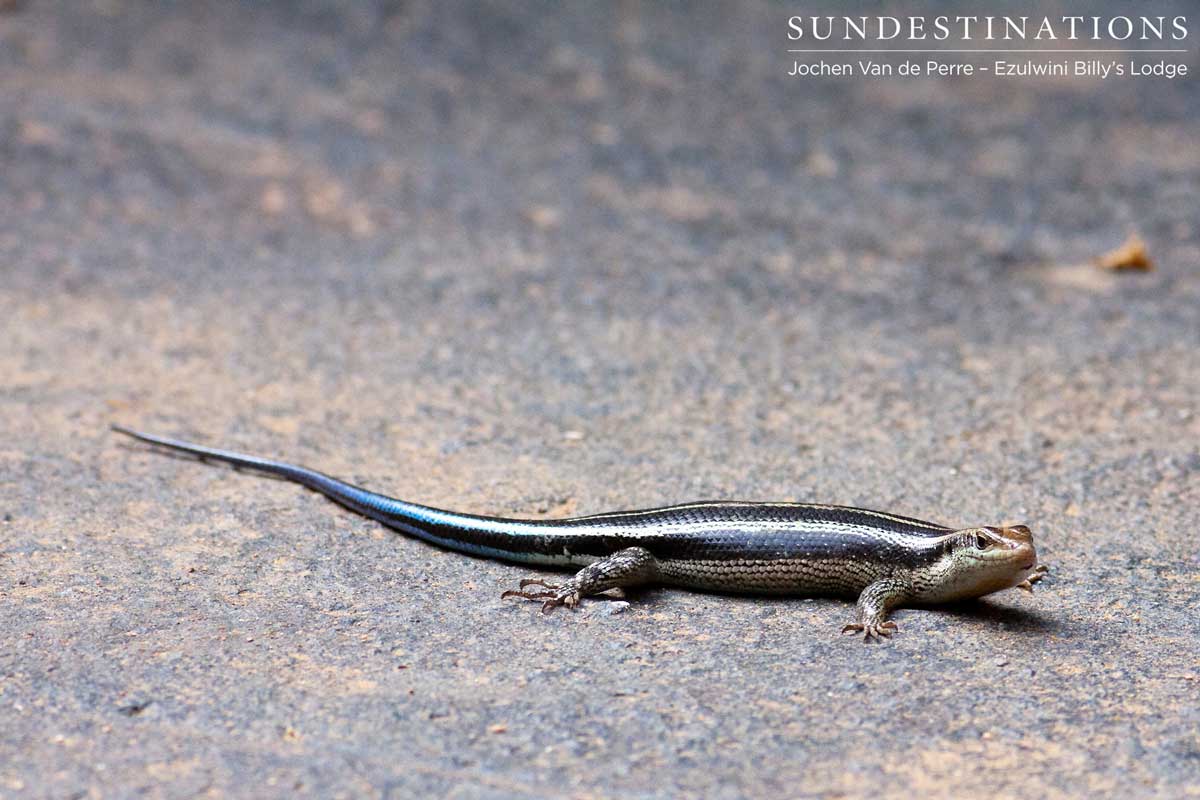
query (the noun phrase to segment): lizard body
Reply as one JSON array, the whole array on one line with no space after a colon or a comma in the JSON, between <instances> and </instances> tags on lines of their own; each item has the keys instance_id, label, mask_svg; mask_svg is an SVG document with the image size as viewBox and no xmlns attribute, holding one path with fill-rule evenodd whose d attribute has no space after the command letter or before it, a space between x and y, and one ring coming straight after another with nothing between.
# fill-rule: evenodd
<instances>
[{"instance_id":1,"label":"lizard body","mask_svg":"<svg viewBox=\"0 0 1200 800\"><path fill-rule=\"evenodd\" d=\"M857 619L843 630L863 632L866 638L889 635L897 628L886 616L896 606L947 602L980 596L1011 587L1029 588L1042 576L1030 531L1026 526L954 528L897 515L843 506L794 503L703 502L646 510L617 512L554 520L521 520L451 512L384 496L310 469L275 460L212 448L114 426L116 431L152 445L276 476L308 487L354 511L414 537L459 552L524 564L582 568L560 585L529 578L502 595L544 600L543 610L577 605L582 597L614 589L654 583L706 590L742 593L839 596L857 599Z\"/></svg>"}]
</instances>

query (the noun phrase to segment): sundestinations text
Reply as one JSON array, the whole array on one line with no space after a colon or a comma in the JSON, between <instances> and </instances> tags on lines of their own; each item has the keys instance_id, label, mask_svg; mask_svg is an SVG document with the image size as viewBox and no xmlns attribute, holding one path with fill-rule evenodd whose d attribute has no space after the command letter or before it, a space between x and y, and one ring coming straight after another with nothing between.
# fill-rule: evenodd
<instances>
[{"instance_id":1,"label":"sundestinations text","mask_svg":"<svg viewBox=\"0 0 1200 800\"><path fill-rule=\"evenodd\" d=\"M1118 41L1183 40L1188 37L1188 21L1186 16L1115 16L1111 17L1089 16L1036 17L1020 16L939 15L934 17L918 16L796 16L789 16L787 38L791 40L889 41L898 39L910 41L982 40L987 41L1044 41L1065 40Z\"/></svg>"}]
</instances>

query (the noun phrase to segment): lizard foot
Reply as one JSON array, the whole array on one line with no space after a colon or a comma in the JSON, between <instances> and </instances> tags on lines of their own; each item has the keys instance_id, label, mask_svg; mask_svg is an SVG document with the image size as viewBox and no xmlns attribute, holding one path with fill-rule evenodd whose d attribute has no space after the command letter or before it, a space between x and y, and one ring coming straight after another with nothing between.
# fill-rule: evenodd
<instances>
[{"instance_id":1,"label":"lizard foot","mask_svg":"<svg viewBox=\"0 0 1200 800\"><path fill-rule=\"evenodd\" d=\"M510 596L518 596L528 599L540 599L544 597L552 596L554 591L558 590L560 586L556 584L547 583L544 579L521 579L518 590L508 590L502 593L501 598L506 598ZM530 586L540 586L549 591L532 593L523 591Z\"/></svg>"},{"instance_id":2,"label":"lizard foot","mask_svg":"<svg viewBox=\"0 0 1200 800\"><path fill-rule=\"evenodd\" d=\"M847 624L842 630L842 634L851 633L864 633L863 641L867 642L871 641L873 637L877 639L888 638L899 629L895 622L889 621L884 622L867 624L855 623Z\"/></svg>"},{"instance_id":3,"label":"lizard foot","mask_svg":"<svg viewBox=\"0 0 1200 800\"><path fill-rule=\"evenodd\" d=\"M545 600L541 612L548 613L560 605L574 609L584 596L592 596L609 590L644 584L654 579L658 573L658 565L653 555L646 549L639 547L629 547L615 552L585 567L561 585L550 584L540 579L525 579L520 582L519 589L503 592L502 598L515 596L531 600ZM540 586L546 591L525 591L528 586Z\"/></svg>"},{"instance_id":4,"label":"lizard foot","mask_svg":"<svg viewBox=\"0 0 1200 800\"><path fill-rule=\"evenodd\" d=\"M558 606L565 606L569 608L575 608L580 601L581 596L578 590L568 585L564 586L548 583L541 579L524 579L520 581L518 590L508 590L502 593L501 598L516 597L531 600L546 600L541 609L543 613L549 613ZM544 587L545 591L525 591L528 586L539 586Z\"/></svg>"},{"instance_id":5,"label":"lizard foot","mask_svg":"<svg viewBox=\"0 0 1200 800\"><path fill-rule=\"evenodd\" d=\"M1030 576L1024 581L1018 584L1016 588L1019 588L1031 593L1033 592L1033 585L1044 578L1049 568L1045 565L1038 565Z\"/></svg>"}]
</instances>

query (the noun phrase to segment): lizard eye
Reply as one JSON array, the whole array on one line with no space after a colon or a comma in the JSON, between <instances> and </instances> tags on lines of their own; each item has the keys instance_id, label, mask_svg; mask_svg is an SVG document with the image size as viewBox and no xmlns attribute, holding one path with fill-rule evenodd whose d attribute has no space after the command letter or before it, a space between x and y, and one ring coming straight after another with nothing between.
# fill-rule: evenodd
<instances>
[{"instance_id":1,"label":"lizard eye","mask_svg":"<svg viewBox=\"0 0 1200 800\"><path fill-rule=\"evenodd\" d=\"M975 539L976 546L981 550L985 550L992 546L992 541L987 537L982 534L976 534Z\"/></svg>"}]
</instances>

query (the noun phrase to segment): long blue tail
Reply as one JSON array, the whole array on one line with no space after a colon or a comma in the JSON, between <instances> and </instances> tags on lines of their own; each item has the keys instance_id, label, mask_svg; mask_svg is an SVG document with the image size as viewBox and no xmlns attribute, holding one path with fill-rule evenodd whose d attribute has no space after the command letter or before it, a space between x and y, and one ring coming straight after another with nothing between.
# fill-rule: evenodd
<instances>
[{"instance_id":1,"label":"long blue tail","mask_svg":"<svg viewBox=\"0 0 1200 800\"><path fill-rule=\"evenodd\" d=\"M564 531L553 531L553 521L507 519L457 513L403 501L367 490L314 470L280 461L196 444L113 425L112 430L140 441L173 451L187 453L200 459L220 462L282 478L314 490L350 509L409 535L446 548L469 554L518 562L566 565L583 563L566 556L566 552L581 552L579 537Z\"/></svg>"}]
</instances>

